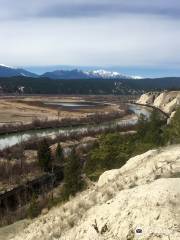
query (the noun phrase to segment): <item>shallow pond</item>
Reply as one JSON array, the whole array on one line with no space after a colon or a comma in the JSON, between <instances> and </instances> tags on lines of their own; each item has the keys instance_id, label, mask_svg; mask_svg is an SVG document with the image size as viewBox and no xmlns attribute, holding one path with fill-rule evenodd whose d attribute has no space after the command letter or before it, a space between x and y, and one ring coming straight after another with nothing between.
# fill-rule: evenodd
<instances>
[{"instance_id":1,"label":"shallow pond","mask_svg":"<svg viewBox=\"0 0 180 240\"><path fill-rule=\"evenodd\" d=\"M51 101L53 102L49 101L48 102L44 102L45 105L50 106L54 106L63 108L74 109L78 110L79 109L86 108L90 108L98 106L102 106L107 105L106 103L92 102L87 101L71 102Z\"/></svg>"}]
</instances>

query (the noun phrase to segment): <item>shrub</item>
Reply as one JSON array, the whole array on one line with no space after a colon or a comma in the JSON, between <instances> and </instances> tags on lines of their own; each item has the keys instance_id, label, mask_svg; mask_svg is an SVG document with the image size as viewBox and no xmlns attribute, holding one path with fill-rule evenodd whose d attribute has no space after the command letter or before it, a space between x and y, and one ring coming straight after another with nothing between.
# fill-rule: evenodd
<instances>
[{"instance_id":1,"label":"shrub","mask_svg":"<svg viewBox=\"0 0 180 240\"><path fill-rule=\"evenodd\" d=\"M148 121L144 116L140 116L139 121L137 125L137 133L133 135L120 135L119 133L109 134L105 134L100 137L98 141L99 144L92 150L90 152L87 160L85 166L85 172L91 180L96 181L98 178L104 171L116 168L121 168L126 162L129 158L135 155L140 154L146 151L155 147L163 145L165 142L163 129L164 127L164 120L158 115L157 111L153 111Z\"/></svg>"},{"instance_id":2,"label":"shrub","mask_svg":"<svg viewBox=\"0 0 180 240\"><path fill-rule=\"evenodd\" d=\"M115 168L119 168L125 164L130 155L129 153L130 149L131 148L127 148L127 144L129 140L129 136L122 136L119 134L107 134L102 136L99 140L99 145L89 153L89 156L85 166L85 171L88 176L91 180L97 180L97 179L101 173L107 170Z\"/></svg>"},{"instance_id":3,"label":"shrub","mask_svg":"<svg viewBox=\"0 0 180 240\"><path fill-rule=\"evenodd\" d=\"M38 150L38 156L39 166L40 166L42 170L47 171L50 169L52 163L51 152L48 142L46 139L44 139L39 143Z\"/></svg>"},{"instance_id":4,"label":"shrub","mask_svg":"<svg viewBox=\"0 0 180 240\"><path fill-rule=\"evenodd\" d=\"M55 158L58 163L62 165L63 163L64 158L63 154L63 150L59 142L57 145L57 146L55 154Z\"/></svg>"},{"instance_id":5,"label":"shrub","mask_svg":"<svg viewBox=\"0 0 180 240\"><path fill-rule=\"evenodd\" d=\"M180 141L180 107L179 107L176 112L175 115L171 121L170 125L168 127L165 131L165 135L166 139L172 143L179 143Z\"/></svg>"},{"instance_id":6,"label":"shrub","mask_svg":"<svg viewBox=\"0 0 180 240\"><path fill-rule=\"evenodd\" d=\"M70 195L74 196L78 191L82 189L82 185L81 170L81 166L80 161L76 153L74 148L73 148L71 153L68 159L67 158L67 163L65 164L64 173L64 184L63 195L64 199L68 199Z\"/></svg>"},{"instance_id":7,"label":"shrub","mask_svg":"<svg viewBox=\"0 0 180 240\"><path fill-rule=\"evenodd\" d=\"M28 209L27 212L28 217L32 219L38 216L40 212L40 209L39 209L37 200L35 195L33 195Z\"/></svg>"}]
</instances>

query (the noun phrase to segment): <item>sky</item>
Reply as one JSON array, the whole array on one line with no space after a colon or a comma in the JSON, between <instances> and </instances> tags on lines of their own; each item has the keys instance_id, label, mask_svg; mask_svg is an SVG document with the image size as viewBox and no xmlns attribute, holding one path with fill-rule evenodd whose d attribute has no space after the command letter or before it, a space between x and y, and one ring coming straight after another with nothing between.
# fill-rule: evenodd
<instances>
[{"instance_id":1,"label":"sky","mask_svg":"<svg viewBox=\"0 0 180 240\"><path fill-rule=\"evenodd\" d=\"M37 72L43 71L47 69L68 66L84 68L102 68L119 71L125 74L147 76L180 76L180 0L70 0L0 0L0 63L12 66L21 66Z\"/></svg>"}]
</instances>

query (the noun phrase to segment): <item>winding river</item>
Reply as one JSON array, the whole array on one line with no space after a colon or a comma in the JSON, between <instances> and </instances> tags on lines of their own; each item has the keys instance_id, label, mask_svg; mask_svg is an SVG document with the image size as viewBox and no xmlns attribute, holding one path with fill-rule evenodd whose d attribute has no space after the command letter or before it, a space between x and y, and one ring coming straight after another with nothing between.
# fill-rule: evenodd
<instances>
[{"instance_id":1,"label":"winding river","mask_svg":"<svg viewBox=\"0 0 180 240\"><path fill-rule=\"evenodd\" d=\"M134 125L137 123L138 117L140 114L146 115L144 116L149 117L150 113L150 108L149 108L142 106L138 106L134 104L128 104L129 110L130 110L134 113L131 118L125 119L117 119L113 121L106 123L93 125L74 127L59 128L49 129L35 130L17 133L1 135L0 138L0 150L2 150L6 148L6 147L10 147L19 143L27 141L33 139L45 137L50 137L54 138L58 135L67 136L71 134L72 133L86 132L92 129L95 131L96 129L99 130L113 129L116 126L127 126Z\"/></svg>"}]
</instances>

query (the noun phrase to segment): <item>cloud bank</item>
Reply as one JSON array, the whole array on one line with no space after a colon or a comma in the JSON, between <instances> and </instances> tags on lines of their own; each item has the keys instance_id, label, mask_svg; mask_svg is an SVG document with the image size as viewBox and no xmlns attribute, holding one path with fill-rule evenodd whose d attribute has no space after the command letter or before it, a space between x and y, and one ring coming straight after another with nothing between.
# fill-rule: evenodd
<instances>
[{"instance_id":1,"label":"cloud bank","mask_svg":"<svg viewBox=\"0 0 180 240\"><path fill-rule=\"evenodd\" d=\"M78 65L110 65L148 67L156 66L162 68L176 68L180 63L180 1L176 0L154 0L148 1L144 0L103 0L99 1L91 0L33 0L29 1L25 0L0 0L0 27L1 31L0 46L0 62L10 65L55 65L59 64Z\"/></svg>"}]
</instances>

